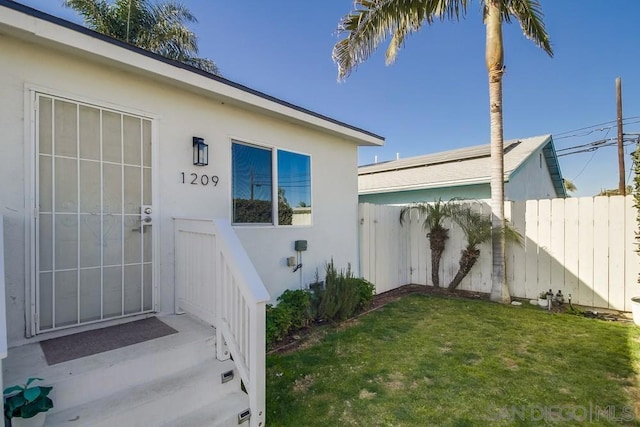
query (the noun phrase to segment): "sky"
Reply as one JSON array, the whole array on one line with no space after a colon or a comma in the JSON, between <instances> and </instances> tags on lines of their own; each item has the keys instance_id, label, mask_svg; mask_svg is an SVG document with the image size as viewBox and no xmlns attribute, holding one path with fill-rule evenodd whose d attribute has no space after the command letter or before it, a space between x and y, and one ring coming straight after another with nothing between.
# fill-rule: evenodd
<instances>
[{"instance_id":1,"label":"sky","mask_svg":"<svg viewBox=\"0 0 640 427\"><path fill-rule=\"evenodd\" d=\"M478 1L472 2L467 17L459 22L437 22L408 37L394 64L385 67L384 56L385 44L343 82L337 82L337 68L331 57L332 46L341 38L336 29L341 17L352 10L352 0L326 0L318 2L305 2L298 0L255 0L233 1L211 0L181 0L199 21L191 26L199 38L200 56L215 60L225 78L278 98L386 137L385 147L360 147L358 157L359 164L390 160L489 143L488 81L484 59L485 33ZM617 136L615 78L622 78L624 131L628 138L637 138L640 131L640 27L640 0L541 0L544 18L554 51L553 59L524 37L516 21L504 26L505 62L503 97L505 140L552 133L563 176L578 186L574 196L593 196L603 189L617 188L619 177L616 145L589 152L559 156L574 151L565 149ZM24 4L81 25L82 19L73 11L61 6L63 0L18 0ZM625 149L626 181L632 183L630 154L636 143L630 141Z\"/></svg>"}]
</instances>

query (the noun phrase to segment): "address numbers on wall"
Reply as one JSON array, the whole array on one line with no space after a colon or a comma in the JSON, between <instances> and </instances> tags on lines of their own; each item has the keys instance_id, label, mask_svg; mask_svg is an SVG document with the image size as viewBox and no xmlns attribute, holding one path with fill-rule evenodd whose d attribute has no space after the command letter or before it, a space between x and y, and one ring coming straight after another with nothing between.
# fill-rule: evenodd
<instances>
[{"instance_id":1,"label":"address numbers on wall","mask_svg":"<svg viewBox=\"0 0 640 427\"><path fill-rule=\"evenodd\" d=\"M207 186L211 185L215 187L219 182L219 177L216 175L210 175L193 173L189 173L181 172L181 183L183 184L200 185Z\"/></svg>"}]
</instances>

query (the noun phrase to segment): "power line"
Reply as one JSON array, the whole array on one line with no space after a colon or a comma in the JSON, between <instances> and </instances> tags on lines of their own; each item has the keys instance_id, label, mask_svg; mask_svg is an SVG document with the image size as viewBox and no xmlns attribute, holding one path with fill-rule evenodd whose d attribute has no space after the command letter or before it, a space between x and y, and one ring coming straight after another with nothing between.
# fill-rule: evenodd
<instances>
[{"instance_id":1,"label":"power line","mask_svg":"<svg viewBox=\"0 0 640 427\"><path fill-rule=\"evenodd\" d=\"M629 185L627 184L631 181L631 177L634 171L634 168L633 163L629 170L629 174L626 181L625 185ZM640 134L636 134L639 135L637 138L636 143L638 147L637 149L640 149L640 138Z\"/></svg>"},{"instance_id":2,"label":"power line","mask_svg":"<svg viewBox=\"0 0 640 427\"><path fill-rule=\"evenodd\" d=\"M562 139L572 137L570 136L560 136L567 134L586 130L601 126L617 123L617 119L601 123L580 128L562 132L554 133L555 139ZM623 122L626 120L640 119L640 116L630 116L632 117L623 118ZM638 123L640 120L633 122L634 123ZM631 123L624 123L627 124L633 124ZM606 127L601 130L607 129ZM599 129L593 130L598 131ZM577 135L580 136L585 136L583 135Z\"/></svg>"},{"instance_id":3,"label":"power line","mask_svg":"<svg viewBox=\"0 0 640 427\"><path fill-rule=\"evenodd\" d=\"M565 153L556 157L558 157L569 156L567 155L577 154L596 151L600 148L607 147L615 146L618 144L613 142L602 146L597 147L587 148L582 150L578 150L570 153ZM629 144L625 144L626 147Z\"/></svg>"},{"instance_id":4,"label":"power line","mask_svg":"<svg viewBox=\"0 0 640 427\"><path fill-rule=\"evenodd\" d=\"M584 166L581 170L581 171L571 180L575 182L577 178L581 175L589 164L593 159L596 153L596 151L594 151L591 157Z\"/></svg>"},{"instance_id":5,"label":"power line","mask_svg":"<svg viewBox=\"0 0 640 427\"><path fill-rule=\"evenodd\" d=\"M618 138L606 138L598 140L588 143L565 148L561 149L557 149L556 152L558 152L581 149L583 150L573 151L566 153L557 154L558 157L584 152L589 152L594 151L600 148L614 145ZM637 141L637 138L627 138L623 141L628 143ZM625 144L626 147L630 144Z\"/></svg>"},{"instance_id":6,"label":"power line","mask_svg":"<svg viewBox=\"0 0 640 427\"><path fill-rule=\"evenodd\" d=\"M557 152L565 151L589 146L595 146L603 144L613 139L611 138L607 139L603 139L584 144L574 146L561 149L556 149L556 153Z\"/></svg>"}]
</instances>

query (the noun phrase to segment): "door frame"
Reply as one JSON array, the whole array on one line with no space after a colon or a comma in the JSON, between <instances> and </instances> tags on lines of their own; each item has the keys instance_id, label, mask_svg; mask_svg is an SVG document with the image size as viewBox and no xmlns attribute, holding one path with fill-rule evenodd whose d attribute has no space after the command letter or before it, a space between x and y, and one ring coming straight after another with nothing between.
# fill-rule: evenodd
<instances>
[{"instance_id":1,"label":"door frame","mask_svg":"<svg viewBox=\"0 0 640 427\"><path fill-rule=\"evenodd\" d=\"M25 318L25 336L29 338L38 335L59 332L65 328L56 329L37 333L38 311L38 269L37 259L39 247L37 228L38 206L39 195L37 161L38 150L37 107L37 94L60 98L72 102L137 116L151 121L151 145L152 155L151 170L153 211L152 242L152 312L158 312L159 294L158 288L159 280L160 217L159 178L159 115L145 111L73 93L52 89L35 84L25 83L24 88L24 167L25 221L25 298L24 302ZM103 320L66 327L71 330L95 323L107 323L112 320L122 322L122 317ZM132 319L137 317L133 314Z\"/></svg>"}]
</instances>

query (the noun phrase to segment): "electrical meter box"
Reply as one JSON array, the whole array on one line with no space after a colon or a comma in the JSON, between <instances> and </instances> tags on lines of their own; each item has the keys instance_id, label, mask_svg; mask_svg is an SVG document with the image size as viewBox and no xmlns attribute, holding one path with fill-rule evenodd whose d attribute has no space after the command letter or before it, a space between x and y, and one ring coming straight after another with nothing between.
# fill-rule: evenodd
<instances>
[{"instance_id":1,"label":"electrical meter box","mask_svg":"<svg viewBox=\"0 0 640 427\"><path fill-rule=\"evenodd\" d=\"M299 252L306 251L307 249L307 240L296 240L294 243L294 247L295 251Z\"/></svg>"}]
</instances>

